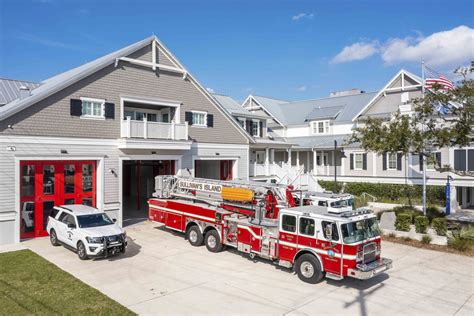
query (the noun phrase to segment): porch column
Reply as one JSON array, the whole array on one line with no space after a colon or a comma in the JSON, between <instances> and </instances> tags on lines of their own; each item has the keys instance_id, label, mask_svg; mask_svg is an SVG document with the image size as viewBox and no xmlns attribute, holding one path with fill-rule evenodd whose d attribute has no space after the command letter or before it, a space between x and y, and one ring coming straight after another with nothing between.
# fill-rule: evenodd
<instances>
[{"instance_id":1,"label":"porch column","mask_svg":"<svg viewBox=\"0 0 474 316\"><path fill-rule=\"evenodd\" d=\"M299 169L300 164L299 155L300 152L298 151L296 151L296 164Z\"/></svg>"},{"instance_id":2,"label":"porch column","mask_svg":"<svg viewBox=\"0 0 474 316\"><path fill-rule=\"evenodd\" d=\"M311 152L307 151L306 164L305 172L310 173L310 153Z\"/></svg>"},{"instance_id":3,"label":"porch column","mask_svg":"<svg viewBox=\"0 0 474 316\"><path fill-rule=\"evenodd\" d=\"M143 136L146 140L147 138L148 131L147 127L148 123L147 125L147 118L145 115L143 118Z\"/></svg>"},{"instance_id":4,"label":"porch column","mask_svg":"<svg viewBox=\"0 0 474 316\"><path fill-rule=\"evenodd\" d=\"M129 116L127 116L127 123L126 121L127 126L126 137L129 138L131 137L131 117Z\"/></svg>"},{"instance_id":5,"label":"porch column","mask_svg":"<svg viewBox=\"0 0 474 316\"><path fill-rule=\"evenodd\" d=\"M270 169L269 171L270 167L269 160L270 156L269 158L270 152L268 147L266 148L265 149L265 171L267 176L269 175Z\"/></svg>"},{"instance_id":6,"label":"porch column","mask_svg":"<svg viewBox=\"0 0 474 316\"><path fill-rule=\"evenodd\" d=\"M317 153L314 149L312 150L313 156L313 174L316 175L317 175L317 168L316 164L317 160L316 159Z\"/></svg>"},{"instance_id":7,"label":"porch column","mask_svg":"<svg viewBox=\"0 0 474 316\"><path fill-rule=\"evenodd\" d=\"M291 162L292 158L292 151L290 147L287 151L288 155L287 159L287 163L291 168L292 160Z\"/></svg>"}]
</instances>

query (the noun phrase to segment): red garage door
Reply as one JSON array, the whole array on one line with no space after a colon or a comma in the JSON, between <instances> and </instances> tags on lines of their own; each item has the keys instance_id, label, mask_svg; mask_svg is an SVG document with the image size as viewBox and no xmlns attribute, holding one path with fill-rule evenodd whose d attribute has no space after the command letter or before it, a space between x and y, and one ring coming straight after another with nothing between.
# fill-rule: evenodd
<instances>
[{"instance_id":1,"label":"red garage door","mask_svg":"<svg viewBox=\"0 0 474 316\"><path fill-rule=\"evenodd\" d=\"M20 205L21 219L20 238L27 238L43 236L47 235L46 229L47 219L50 214L51 210L55 205L73 204L83 204L96 207L96 161L21 161L20 166Z\"/></svg>"}]
</instances>

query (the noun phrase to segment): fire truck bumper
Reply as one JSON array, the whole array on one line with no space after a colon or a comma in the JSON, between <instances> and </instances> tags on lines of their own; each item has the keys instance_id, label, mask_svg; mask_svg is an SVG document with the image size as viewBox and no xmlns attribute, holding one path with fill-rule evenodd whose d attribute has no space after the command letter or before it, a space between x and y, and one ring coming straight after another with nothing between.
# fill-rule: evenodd
<instances>
[{"instance_id":1,"label":"fire truck bumper","mask_svg":"<svg viewBox=\"0 0 474 316\"><path fill-rule=\"evenodd\" d=\"M392 268L392 259L382 258L378 260L367 264L361 264L357 265L357 268L353 269L348 269L348 276L351 277L362 280L367 280Z\"/></svg>"}]
</instances>

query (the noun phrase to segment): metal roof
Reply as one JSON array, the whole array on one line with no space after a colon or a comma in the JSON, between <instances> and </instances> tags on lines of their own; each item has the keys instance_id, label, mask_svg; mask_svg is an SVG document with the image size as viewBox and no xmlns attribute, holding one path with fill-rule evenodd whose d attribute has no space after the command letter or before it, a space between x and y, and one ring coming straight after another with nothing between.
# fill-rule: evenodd
<instances>
[{"instance_id":1,"label":"metal roof","mask_svg":"<svg viewBox=\"0 0 474 316\"><path fill-rule=\"evenodd\" d=\"M350 122L367 104L377 94L375 92L352 95L309 100L297 101L291 102L257 96L252 96L279 121L284 125L299 125L306 124L309 116L311 120L324 119L331 113L334 114L334 110L330 110L327 108L335 108L340 112L334 119L335 124L346 122Z\"/></svg>"},{"instance_id":2,"label":"metal roof","mask_svg":"<svg viewBox=\"0 0 474 316\"><path fill-rule=\"evenodd\" d=\"M41 84L35 82L20 80L0 78L0 106L4 105L16 99L20 98L20 87L26 87L32 90L38 87Z\"/></svg>"},{"instance_id":3,"label":"metal roof","mask_svg":"<svg viewBox=\"0 0 474 316\"><path fill-rule=\"evenodd\" d=\"M235 100L229 96L213 93L214 98L218 101L227 112L233 116L239 116L253 118L269 119L270 117L266 115L254 113L251 112L246 109Z\"/></svg>"},{"instance_id":4,"label":"metal roof","mask_svg":"<svg viewBox=\"0 0 474 316\"><path fill-rule=\"evenodd\" d=\"M338 147L342 146L347 147L358 147L357 144L347 144L352 134L343 134L339 135L333 135L315 136L293 137L289 137L285 138L285 141L296 144L300 148L330 149L334 149L334 141L337 140Z\"/></svg>"},{"instance_id":5,"label":"metal roof","mask_svg":"<svg viewBox=\"0 0 474 316\"><path fill-rule=\"evenodd\" d=\"M343 106L335 106L333 107L320 107L314 108L306 118L305 121L311 121L317 119L335 119L341 112L344 108Z\"/></svg>"}]
</instances>

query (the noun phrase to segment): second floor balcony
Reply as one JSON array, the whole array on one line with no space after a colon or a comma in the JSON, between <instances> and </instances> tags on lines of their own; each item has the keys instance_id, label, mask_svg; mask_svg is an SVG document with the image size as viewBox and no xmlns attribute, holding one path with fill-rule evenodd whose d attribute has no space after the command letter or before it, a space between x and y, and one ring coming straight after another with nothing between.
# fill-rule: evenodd
<instances>
[{"instance_id":1,"label":"second floor balcony","mask_svg":"<svg viewBox=\"0 0 474 316\"><path fill-rule=\"evenodd\" d=\"M170 123L149 121L145 118L142 120L132 120L131 117L126 117L121 123L121 138L128 138L151 139L176 140L188 140L188 126L187 122L178 124L179 123L171 122Z\"/></svg>"}]
</instances>

